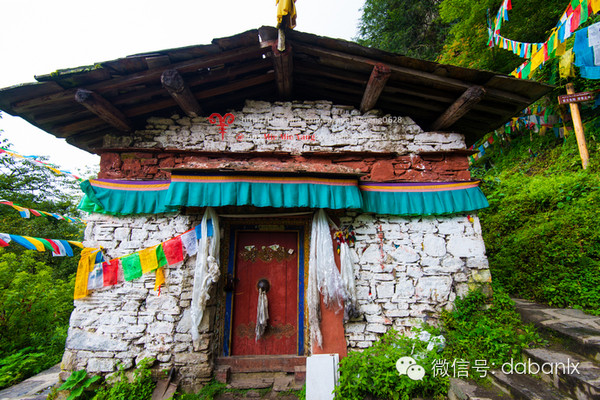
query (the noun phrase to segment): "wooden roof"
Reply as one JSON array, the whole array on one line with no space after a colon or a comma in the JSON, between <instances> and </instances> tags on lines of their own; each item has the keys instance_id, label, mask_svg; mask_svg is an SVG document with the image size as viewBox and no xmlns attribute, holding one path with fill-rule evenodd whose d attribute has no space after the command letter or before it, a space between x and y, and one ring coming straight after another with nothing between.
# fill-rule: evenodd
<instances>
[{"instance_id":1,"label":"wooden roof","mask_svg":"<svg viewBox=\"0 0 600 400\"><path fill-rule=\"evenodd\" d=\"M330 100L337 104L352 105L364 112L374 108L399 116L409 116L426 131L450 131L464 133L469 144L487 132L499 127L524 108L548 92L552 87L491 72L469 69L420 60L361 46L351 42L294 31L286 33L286 51L280 52L276 50L277 30L271 27L263 27L226 38L214 39L211 44L186 47L134 55L119 59L34 77L38 82L19 85L0 90L0 109L12 115L20 116L34 125L85 150L92 151L101 146L103 134L125 132L144 127L147 117L181 113L204 116L242 106L245 99L273 101L278 100Z\"/></svg>"}]
</instances>

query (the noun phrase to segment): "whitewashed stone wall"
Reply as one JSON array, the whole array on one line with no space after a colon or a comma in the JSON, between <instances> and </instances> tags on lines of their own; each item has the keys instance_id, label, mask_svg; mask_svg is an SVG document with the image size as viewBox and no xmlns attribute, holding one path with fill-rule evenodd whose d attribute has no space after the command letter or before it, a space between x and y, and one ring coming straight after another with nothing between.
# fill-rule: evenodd
<instances>
[{"instance_id":1,"label":"whitewashed stone wall","mask_svg":"<svg viewBox=\"0 0 600 400\"><path fill-rule=\"evenodd\" d=\"M446 151L466 148L463 135L455 133L426 133L408 117L382 115L376 110L363 115L351 106L333 105L330 101L278 102L273 103L247 100L242 110L230 110L236 119L227 129L223 139L218 126L209 122L206 117L190 118L176 115L170 118L149 118L146 129L136 131L133 136L105 136L104 148L115 148L134 147L138 149L161 148L222 152L264 152L283 151L298 154L305 152L331 152L354 151L394 152L400 154L407 154L420 151Z\"/></svg>"},{"instance_id":2,"label":"whitewashed stone wall","mask_svg":"<svg viewBox=\"0 0 600 400\"><path fill-rule=\"evenodd\" d=\"M62 368L66 370L76 370L84 368L93 373L108 373L116 371L118 364L127 370L146 357L155 358L158 362L156 366L161 370L176 366L183 378L182 384L189 387L210 379L212 372L212 347L214 304L210 304L200 327L200 348L194 351L190 333L190 315L195 257L187 257L185 263L165 268L166 283L162 288L160 297L154 290L155 273L145 274L139 279L94 291L89 297L75 301L75 309L72 313ZM88 247L103 247L105 255L110 259L129 254L160 243L182 233L200 223L201 216L165 215L130 217L117 217L95 214L90 217L86 228L84 245Z\"/></svg>"},{"instance_id":3,"label":"whitewashed stone wall","mask_svg":"<svg viewBox=\"0 0 600 400\"><path fill-rule=\"evenodd\" d=\"M469 289L488 284L491 280L479 219L471 214L474 222L470 222L467 215L439 217L408 218L368 214L350 214L340 219L342 224L351 224L355 228L356 242L353 250L358 261L355 270L360 317L347 323L345 328L348 347L357 349L369 347L378 337L392 327L398 331L408 333L412 327L418 327L424 322L435 323L441 309L449 309L457 296L463 296Z\"/></svg>"}]
</instances>

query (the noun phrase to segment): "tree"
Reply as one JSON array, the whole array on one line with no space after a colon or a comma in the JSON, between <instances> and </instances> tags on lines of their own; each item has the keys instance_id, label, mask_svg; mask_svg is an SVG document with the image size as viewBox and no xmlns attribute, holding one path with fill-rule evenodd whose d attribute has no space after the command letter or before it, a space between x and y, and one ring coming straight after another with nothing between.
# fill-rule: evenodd
<instances>
[{"instance_id":1,"label":"tree","mask_svg":"<svg viewBox=\"0 0 600 400\"><path fill-rule=\"evenodd\" d=\"M17 244L11 244L7 247L0 249L0 388L11 385L57 363L62 356L69 320L73 307L73 289L78 260L78 249L74 247L75 257L52 257L50 253L26 250ZM56 175L50 170L27 161L13 158L7 155L0 155L0 198L24 207L65 215L78 216L77 182L72 178L62 175ZM84 226L51 217L39 217L23 218L10 206L0 205L0 232L17 235L70 240L82 240ZM11 145L0 138L1 147L7 148Z\"/></svg>"},{"instance_id":2,"label":"tree","mask_svg":"<svg viewBox=\"0 0 600 400\"><path fill-rule=\"evenodd\" d=\"M366 0L359 26L359 32L358 43L388 51L397 52L407 56L429 60L435 60L442 48L450 24L441 21L438 14L438 5L441 0L423 0L419 1L405 0Z\"/></svg>"},{"instance_id":3,"label":"tree","mask_svg":"<svg viewBox=\"0 0 600 400\"><path fill-rule=\"evenodd\" d=\"M78 183L72 178L65 175L56 175L50 169L33 164L29 161L16 159L3 154L0 158L0 199L12 202L20 206L42 210L48 212L73 216L78 216L79 212L77 208L79 192ZM51 217L32 217L28 219L21 218L18 212L9 206L0 205L0 232L28 236L82 241L84 228L83 224L76 224L58 220ZM53 267L52 272L55 277L66 279L76 271L76 257L51 257L49 253L34 254L35 259L43 262ZM4 250L16 254L21 254L25 249L17 245L11 245ZM10 146L6 140L0 140L2 147L6 148Z\"/></svg>"},{"instance_id":4,"label":"tree","mask_svg":"<svg viewBox=\"0 0 600 400\"><path fill-rule=\"evenodd\" d=\"M446 39L442 52L438 58L439 62L460 66L509 73L525 61L511 52L495 47L491 49L487 46L488 38L487 14L492 20L503 0L443 0L440 5L440 18L444 23L451 24L451 28ZM566 7L564 0L512 0L512 9L509 13L509 22L504 22L501 32L502 36L518 41L536 43L545 41Z\"/></svg>"}]
</instances>

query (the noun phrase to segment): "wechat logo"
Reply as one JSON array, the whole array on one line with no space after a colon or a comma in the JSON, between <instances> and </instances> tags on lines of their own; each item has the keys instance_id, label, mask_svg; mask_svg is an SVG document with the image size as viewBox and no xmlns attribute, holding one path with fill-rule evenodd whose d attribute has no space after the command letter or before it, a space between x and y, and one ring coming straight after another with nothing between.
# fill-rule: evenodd
<instances>
[{"instance_id":1,"label":"wechat logo","mask_svg":"<svg viewBox=\"0 0 600 400\"><path fill-rule=\"evenodd\" d=\"M416 381L418 380L422 380L425 375L425 370L422 366L417 364L414 358L410 357L400 357L396 363L396 367L400 375L407 375L411 379Z\"/></svg>"}]
</instances>

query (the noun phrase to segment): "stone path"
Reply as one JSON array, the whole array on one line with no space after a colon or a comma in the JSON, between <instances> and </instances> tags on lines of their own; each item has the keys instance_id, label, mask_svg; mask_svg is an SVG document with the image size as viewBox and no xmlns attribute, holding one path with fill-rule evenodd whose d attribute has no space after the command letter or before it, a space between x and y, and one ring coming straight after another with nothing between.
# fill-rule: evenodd
<instances>
[{"instance_id":1,"label":"stone path","mask_svg":"<svg viewBox=\"0 0 600 400\"><path fill-rule=\"evenodd\" d=\"M583 354L590 359L600 362L600 317L587 314L579 310L573 309L552 308L548 306L537 304L529 301L518 299L513 299L517 310L525 323L533 323L537 328L550 333L561 336L566 340L564 344L572 350Z\"/></svg>"},{"instance_id":2,"label":"stone path","mask_svg":"<svg viewBox=\"0 0 600 400\"><path fill-rule=\"evenodd\" d=\"M60 364L58 364L53 367L18 384L0 391L0 400L45 400L52 387L58 382L58 375L61 371Z\"/></svg>"},{"instance_id":3,"label":"stone path","mask_svg":"<svg viewBox=\"0 0 600 400\"><path fill-rule=\"evenodd\" d=\"M533 364L534 371L537 366L556 367L553 371L521 373L499 369L490 371L491 387L481 387L476 383L452 379L449 399L454 400L507 400L511 399L530 400L596 400L600 399L600 317L584 313L580 310L555 308L520 299L514 299L515 307L524 322L534 324L542 336L549 340L548 346L540 348L523 349L523 360L517 359L523 366ZM501 392L493 391L500 388ZM494 390L486 392L489 388Z\"/></svg>"}]
</instances>

